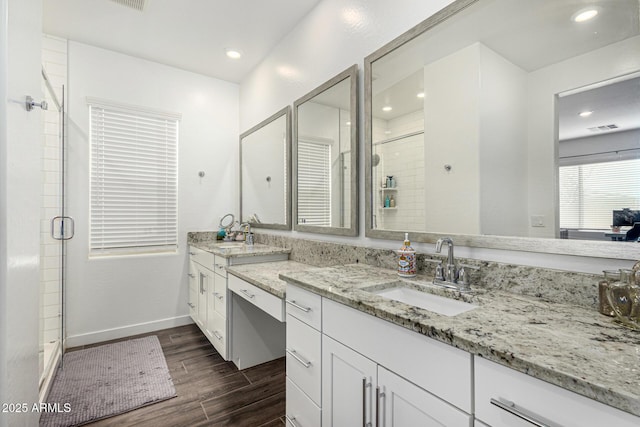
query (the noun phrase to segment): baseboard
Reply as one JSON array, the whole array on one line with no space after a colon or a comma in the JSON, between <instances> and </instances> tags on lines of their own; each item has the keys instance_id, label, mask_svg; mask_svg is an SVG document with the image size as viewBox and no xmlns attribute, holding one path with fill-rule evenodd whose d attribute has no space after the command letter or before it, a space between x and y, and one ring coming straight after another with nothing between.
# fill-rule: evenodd
<instances>
[{"instance_id":1,"label":"baseboard","mask_svg":"<svg viewBox=\"0 0 640 427\"><path fill-rule=\"evenodd\" d=\"M194 323L189 315L170 318L121 327L72 336L68 336L65 341L65 348L70 348L97 343L126 337L160 330L190 324Z\"/></svg>"}]
</instances>

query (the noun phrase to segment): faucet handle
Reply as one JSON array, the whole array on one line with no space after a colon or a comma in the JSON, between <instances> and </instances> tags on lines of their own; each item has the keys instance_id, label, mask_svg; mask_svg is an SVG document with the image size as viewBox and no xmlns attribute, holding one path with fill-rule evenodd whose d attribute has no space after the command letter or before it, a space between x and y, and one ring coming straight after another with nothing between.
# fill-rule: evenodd
<instances>
[{"instance_id":1,"label":"faucet handle","mask_svg":"<svg viewBox=\"0 0 640 427\"><path fill-rule=\"evenodd\" d=\"M443 269L442 261L439 261L436 267L435 274L435 279L438 280L445 280L444 273L444 267Z\"/></svg>"},{"instance_id":2,"label":"faucet handle","mask_svg":"<svg viewBox=\"0 0 640 427\"><path fill-rule=\"evenodd\" d=\"M470 274L468 270L480 271L480 268L475 266L464 264L460 264L460 267L458 271L458 282L461 286L460 287L461 290L471 290L471 279Z\"/></svg>"}]
</instances>

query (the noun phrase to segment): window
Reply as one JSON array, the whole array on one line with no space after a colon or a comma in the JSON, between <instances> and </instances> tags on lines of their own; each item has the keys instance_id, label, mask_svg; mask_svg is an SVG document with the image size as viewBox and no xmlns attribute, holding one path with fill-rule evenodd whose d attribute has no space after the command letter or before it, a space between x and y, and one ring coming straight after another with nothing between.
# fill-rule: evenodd
<instances>
[{"instance_id":1,"label":"window","mask_svg":"<svg viewBox=\"0 0 640 427\"><path fill-rule=\"evenodd\" d=\"M130 253L174 250L177 246L177 151L179 115L120 105L108 101L89 99L91 156L90 193L90 253L94 255L118 253Z\"/></svg>"},{"instance_id":2,"label":"window","mask_svg":"<svg viewBox=\"0 0 640 427\"><path fill-rule=\"evenodd\" d=\"M298 144L298 223L303 225L326 226L331 226L331 147L330 143L299 139Z\"/></svg>"},{"instance_id":3,"label":"window","mask_svg":"<svg viewBox=\"0 0 640 427\"><path fill-rule=\"evenodd\" d=\"M621 208L640 209L640 159L630 159L626 160L564 166L559 167L560 189L560 227L575 229L608 229L612 223L612 210Z\"/></svg>"}]
</instances>

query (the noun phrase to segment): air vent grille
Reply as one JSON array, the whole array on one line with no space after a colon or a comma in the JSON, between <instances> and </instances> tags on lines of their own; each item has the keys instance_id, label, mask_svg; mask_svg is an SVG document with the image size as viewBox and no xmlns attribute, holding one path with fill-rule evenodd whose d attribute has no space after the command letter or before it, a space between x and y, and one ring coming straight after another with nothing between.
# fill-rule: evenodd
<instances>
[{"instance_id":1,"label":"air vent grille","mask_svg":"<svg viewBox=\"0 0 640 427\"><path fill-rule=\"evenodd\" d=\"M619 127L615 124L610 124L608 125L604 125L587 128L592 132L601 132L608 131L616 129Z\"/></svg>"},{"instance_id":2,"label":"air vent grille","mask_svg":"<svg viewBox=\"0 0 640 427\"><path fill-rule=\"evenodd\" d=\"M111 1L120 5L128 7L139 11L143 11L145 9L147 2L147 0L111 0Z\"/></svg>"}]
</instances>

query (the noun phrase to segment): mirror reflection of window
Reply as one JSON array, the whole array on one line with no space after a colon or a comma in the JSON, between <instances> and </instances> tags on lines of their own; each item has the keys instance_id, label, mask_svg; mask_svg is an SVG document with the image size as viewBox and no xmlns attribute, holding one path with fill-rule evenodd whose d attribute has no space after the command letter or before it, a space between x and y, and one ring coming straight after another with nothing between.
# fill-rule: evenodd
<instances>
[{"instance_id":1,"label":"mirror reflection of window","mask_svg":"<svg viewBox=\"0 0 640 427\"><path fill-rule=\"evenodd\" d=\"M608 240L611 229L619 226L614 219L614 211L640 210L640 75L634 74L559 95L557 106L559 125L559 222L561 230L566 230L567 238ZM618 232L624 233L634 224L624 224Z\"/></svg>"},{"instance_id":2,"label":"mirror reflection of window","mask_svg":"<svg viewBox=\"0 0 640 427\"><path fill-rule=\"evenodd\" d=\"M297 224L305 226L344 228L351 228L351 146L351 79L347 78L297 106Z\"/></svg>"}]
</instances>

